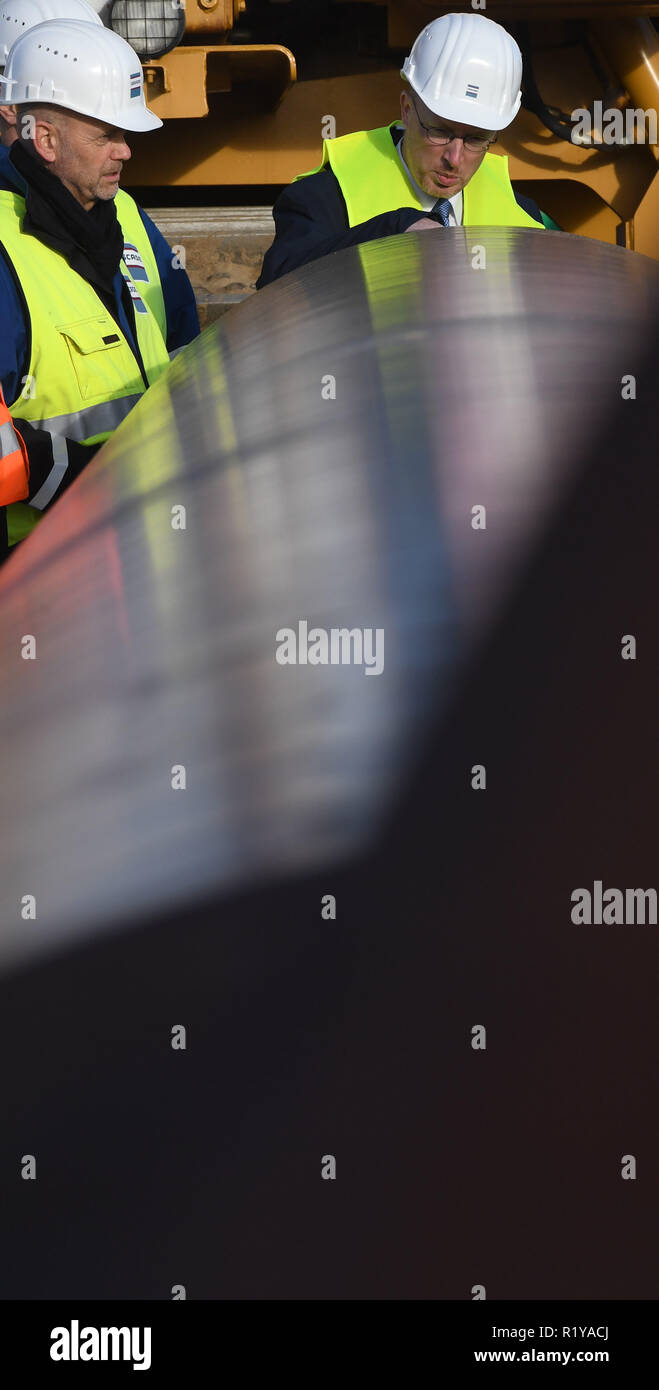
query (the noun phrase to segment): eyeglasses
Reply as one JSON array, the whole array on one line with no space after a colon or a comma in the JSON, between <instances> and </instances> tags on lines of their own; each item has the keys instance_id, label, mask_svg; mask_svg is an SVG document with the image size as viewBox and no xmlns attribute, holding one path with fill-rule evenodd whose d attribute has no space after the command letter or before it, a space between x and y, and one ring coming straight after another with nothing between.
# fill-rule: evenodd
<instances>
[{"instance_id":1,"label":"eyeglasses","mask_svg":"<svg viewBox=\"0 0 659 1390\"><path fill-rule=\"evenodd\" d=\"M462 139L465 150L469 152L478 153L488 149L490 145L496 142L496 135L489 137L482 137L475 135L459 136L454 132L442 128L426 126L420 117L413 95L411 98L417 119L427 141L432 145L445 146L457 139Z\"/></svg>"}]
</instances>

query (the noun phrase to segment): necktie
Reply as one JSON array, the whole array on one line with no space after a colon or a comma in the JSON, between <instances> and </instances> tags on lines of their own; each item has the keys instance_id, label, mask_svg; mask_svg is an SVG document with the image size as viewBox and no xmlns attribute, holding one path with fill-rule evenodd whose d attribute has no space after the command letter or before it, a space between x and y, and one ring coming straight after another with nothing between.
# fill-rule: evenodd
<instances>
[{"instance_id":1,"label":"necktie","mask_svg":"<svg viewBox=\"0 0 659 1390\"><path fill-rule=\"evenodd\" d=\"M442 199L438 199L431 210L431 216L440 221L443 226L449 227L449 215L452 209L449 199Z\"/></svg>"}]
</instances>

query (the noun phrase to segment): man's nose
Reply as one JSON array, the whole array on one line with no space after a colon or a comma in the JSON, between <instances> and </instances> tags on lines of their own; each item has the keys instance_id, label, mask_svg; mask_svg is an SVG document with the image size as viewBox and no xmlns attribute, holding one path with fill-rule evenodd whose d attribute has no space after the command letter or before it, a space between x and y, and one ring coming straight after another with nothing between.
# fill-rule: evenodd
<instances>
[{"instance_id":1,"label":"man's nose","mask_svg":"<svg viewBox=\"0 0 659 1390\"><path fill-rule=\"evenodd\" d=\"M121 140L116 143L113 153L116 159L126 163L131 157L131 150L125 140Z\"/></svg>"},{"instance_id":2,"label":"man's nose","mask_svg":"<svg viewBox=\"0 0 659 1390\"><path fill-rule=\"evenodd\" d=\"M456 166L459 162L462 145L461 144L462 138L456 136L444 149L444 154L452 165Z\"/></svg>"}]
</instances>

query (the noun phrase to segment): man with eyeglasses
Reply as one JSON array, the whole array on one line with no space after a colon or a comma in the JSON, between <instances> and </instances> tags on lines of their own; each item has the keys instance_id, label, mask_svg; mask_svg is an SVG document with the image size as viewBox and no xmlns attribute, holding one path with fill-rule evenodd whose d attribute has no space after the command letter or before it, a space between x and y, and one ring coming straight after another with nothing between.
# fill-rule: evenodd
<instances>
[{"instance_id":1,"label":"man with eyeglasses","mask_svg":"<svg viewBox=\"0 0 659 1390\"><path fill-rule=\"evenodd\" d=\"M428 24L416 40L401 72L400 120L376 130L363 131L324 141L322 164L315 171L297 177L273 207L277 235L265 258L257 289L308 262L348 246L407 231L457 226L498 225L560 230L531 200L515 191L509 179L507 159L489 152L500 131L512 123L521 105L522 56L516 41L502 26L478 13L448 14Z\"/></svg>"}]
</instances>

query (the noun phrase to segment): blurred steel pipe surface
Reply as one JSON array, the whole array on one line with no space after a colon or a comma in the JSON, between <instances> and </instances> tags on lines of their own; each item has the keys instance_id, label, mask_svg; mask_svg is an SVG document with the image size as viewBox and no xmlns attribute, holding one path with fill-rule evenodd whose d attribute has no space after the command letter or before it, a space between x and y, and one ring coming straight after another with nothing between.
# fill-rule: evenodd
<instances>
[{"instance_id":1,"label":"blurred steel pipe surface","mask_svg":"<svg viewBox=\"0 0 659 1390\"><path fill-rule=\"evenodd\" d=\"M93 932L265 880L281 879L354 854L374 836L429 723L454 689L460 668L501 610L539 536L569 491L617 401L623 374L639 370L657 312L659 266L621 249L562 234L481 228L410 234L339 253L298 271L239 306L180 356L0 575L2 834L0 841L0 962L8 966ZM363 665L280 666L275 659L277 631L311 626L384 629L384 670L367 678ZM37 898L38 915L26 931L19 904L27 892ZM171 768L185 765L187 789L172 791ZM36 637L37 660L20 658L25 634ZM487 508L487 530L471 527L474 506ZM173 509L185 507L186 529L173 529Z\"/></svg>"}]
</instances>

